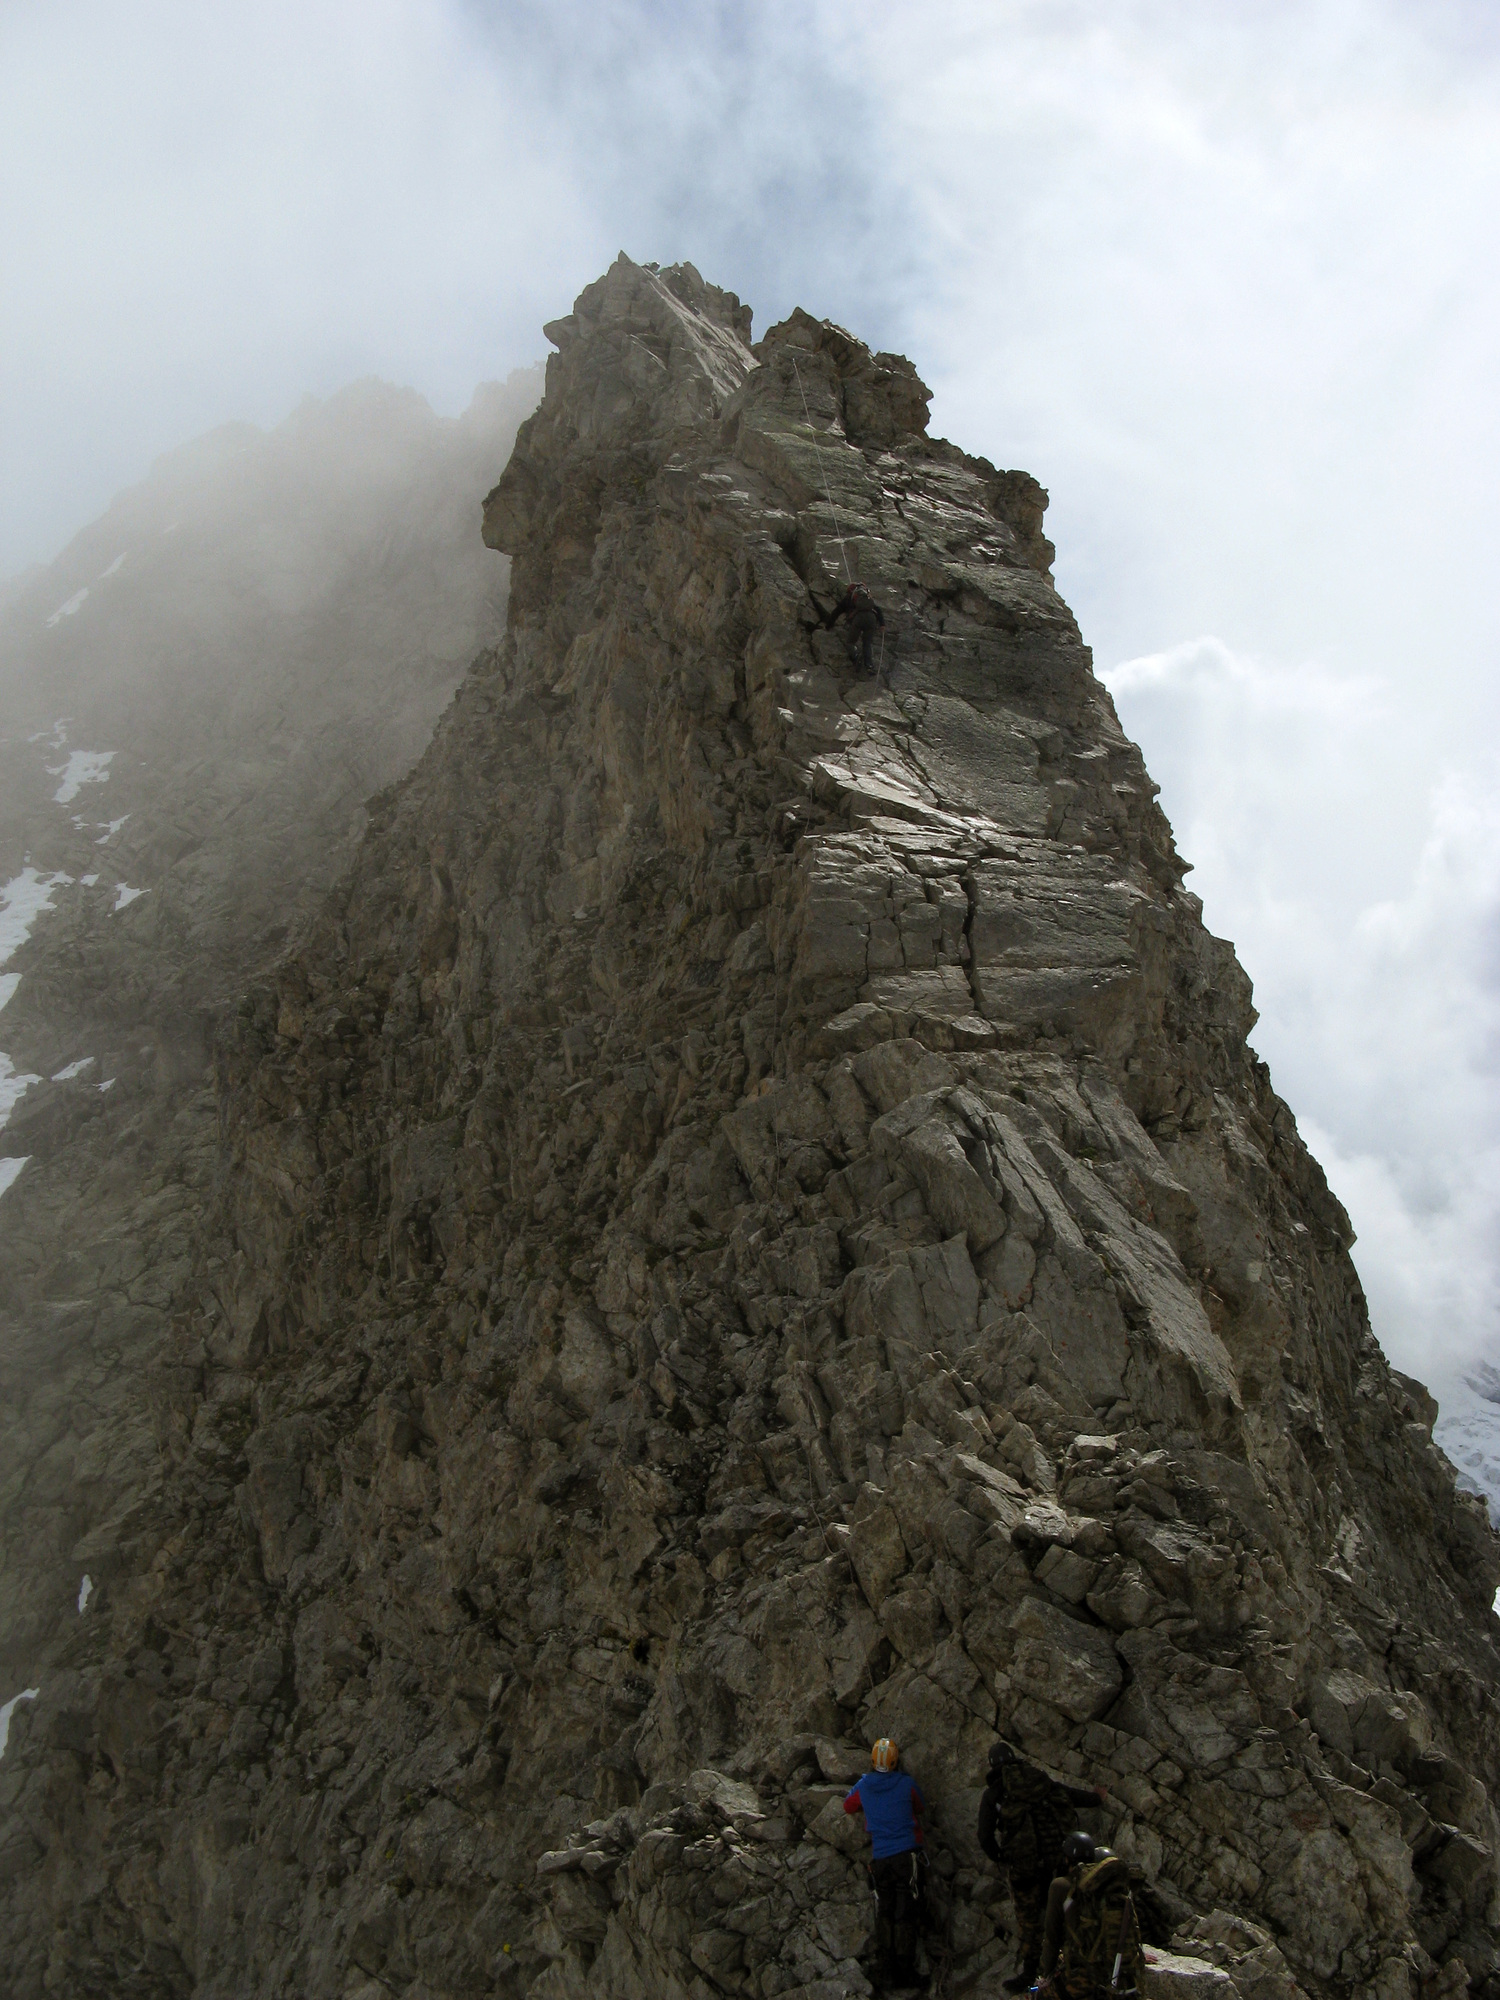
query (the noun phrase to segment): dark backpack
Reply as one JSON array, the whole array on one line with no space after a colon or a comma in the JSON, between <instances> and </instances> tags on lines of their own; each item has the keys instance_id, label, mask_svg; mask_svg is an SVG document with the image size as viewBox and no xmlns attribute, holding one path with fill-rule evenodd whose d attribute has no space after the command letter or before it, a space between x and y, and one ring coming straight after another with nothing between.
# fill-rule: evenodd
<instances>
[{"instance_id":1,"label":"dark backpack","mask_svg":"<svg viewBox=\"0 0 1500 2000\"><path fill-rule=\"evenodd\" d=\"M851 583L848 592L848 601L850 609L856 612L873 610L873 601L867 588L861 583Z\"/></svg>"},{"instance_id":2,"label":"dark backpack","mask_svg":"<svg viewBox=\"0 0 1500 2000\"><path fill-rule=\"evenodd\" d=\"M1063 1964L1071 1978L1085 1980L1097 1990L1137 1988L1142 1966L1139 1931L1131 1895L1129 1866L1121 1856L1111 1855L1082 1868L1073 1884L1063 1912ZM1113 1972L1118 1959L1120 1969L1117 1980Z\"/></svg>"},{"instance_id":3,"label":"dark backpack","mask_svg":"<svg viewBox=\"0 0 1500 2000\"><path fill-rule=\"evenodd\" d=\"M997 1831L1003 1862L1015 1878L1050 1880L1062 1840L1069 1829L1054 1803L1055 1785L1043 1772L1017 1759L1005 1764L998 1773Z\"/></svg>"}]
</instances>

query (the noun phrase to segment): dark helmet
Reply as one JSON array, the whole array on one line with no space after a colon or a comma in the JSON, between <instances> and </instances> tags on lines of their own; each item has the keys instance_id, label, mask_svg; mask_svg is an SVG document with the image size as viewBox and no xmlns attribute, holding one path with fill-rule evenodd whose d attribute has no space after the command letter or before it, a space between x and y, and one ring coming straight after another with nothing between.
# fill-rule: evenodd
<instances>
[{"instance_id":1,"label":"dark helmet","mask_svg":"<svg viewBox=\"0 0 1500 2000\"><path fill-rule=\"evenodd\" d=\"M1092 1837L1086 1833L1078 1831L1069 1835L1063 1843L1060 1852L1061 1867L1067 1870L1089 1863L1096 1858L1096 1849Z\"/></svg>"},{"instance_id":2,"label":"dark helmet","mask_svg":"<svg viewBox=\"0 0 1500 2000\"><path fill-rule=\"evenodd\" d=\"M1007 1764L1015 1760L1016 1752L1008 1742L1000 1740L993 1745L989 1753L989 1768L992 1774L996 1774Z\"/></svg>"}]
</instances>

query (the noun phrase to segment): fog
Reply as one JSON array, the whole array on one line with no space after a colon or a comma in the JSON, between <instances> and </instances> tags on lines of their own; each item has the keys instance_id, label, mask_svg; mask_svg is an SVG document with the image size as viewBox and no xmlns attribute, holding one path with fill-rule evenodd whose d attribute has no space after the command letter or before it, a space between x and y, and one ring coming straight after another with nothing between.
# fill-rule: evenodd
<instances>
[{"instance_id":1,"label":"fog","mask_svg":"<svg viewBox=\"0 0 1500 2000\"><path fill-rule=\"evenodd\" d=\"M1497 226L1500 222L1500 25L1484 4L1159 4L688 5L273 4L229 14L187 5L68 5L0 14L0 202L8 279L0 300L0 575L46 559L166 448L231 419L266 424L360 376L413 385L450 416L487 380L541 356L540 328L615 256L692 261L754 304L758 331L798 303L912 356L935 391L934 428L1049 485L1058 579L1157 778L1211 926L1237 943L1263 1014L1255 1039L1352 1214L1377 1331L1393 1359L1444 1386L1473 1354L1500 1351L1500 794L1496 788Z\"/></svg>"}]
</instances>

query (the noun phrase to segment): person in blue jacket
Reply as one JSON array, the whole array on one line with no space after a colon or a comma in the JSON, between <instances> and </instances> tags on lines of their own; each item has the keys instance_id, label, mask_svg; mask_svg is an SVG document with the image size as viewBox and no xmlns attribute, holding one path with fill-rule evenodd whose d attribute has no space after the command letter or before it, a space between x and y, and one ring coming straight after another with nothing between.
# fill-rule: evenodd
<instances>
[{"instance_id":1,"label":"person in blue jacket","mask_svg":"<svg viewBox=\"0 0 1500 2000\"><path fill-rule=\"evenodd\" d=\"M870 1868L877 1904L876 1941L880 1959L877 1978L886 1988L918 1986L916 1966L917 1933L922 1897L923 1838L920 1819L924 1806L922 1791L909 1774L900 1770L897 1744L884 1736L874 1744L871 1754L872 1768L844 1799L846 1813L863 1812L872 1845Z\"/></svg>"}]
</instances>

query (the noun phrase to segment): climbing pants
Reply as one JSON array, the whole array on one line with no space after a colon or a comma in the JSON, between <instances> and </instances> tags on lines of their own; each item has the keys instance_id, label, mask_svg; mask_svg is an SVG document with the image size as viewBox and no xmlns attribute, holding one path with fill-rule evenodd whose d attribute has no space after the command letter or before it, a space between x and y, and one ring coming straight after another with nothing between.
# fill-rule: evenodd
<instances>
[{"instance_id":1,"label":"climbing pants","mask_svg":"<svg viewBox=\"0 0 1500 2000\"><path fill-rule=\"evenodd\" d=\"M863 673L867 676L873 673L873 645L878 623L872 612L854 615L851 621L851 636L860 648Z\"/></svg>"},{"instance_id":2,"label":"climbing pants","mask_svg":"<svg viewBox=\"0 0 1500 2000\"><path fill-rule=\"evenodd\" d=\"M876 1944L884 1975L897 1980L914 1975L922 1895L919 1864L914 1853L910 1853L874 1860L869 1864L877 1901Z\"/></svg>"},{"instance_id":3,"label":"climbing pants","mask_svg":"<svg viewBox=\"0 0 1500 2000\"><path fill-rule=\"evenodd\" d=\"M1012 1874L1010 1878L1010 1889L1017 1920L1018 1946L1023 1969L1034 1974L1040 1963L1050 1877L1022 1878Z\"/></svg>"}]
</instances>

